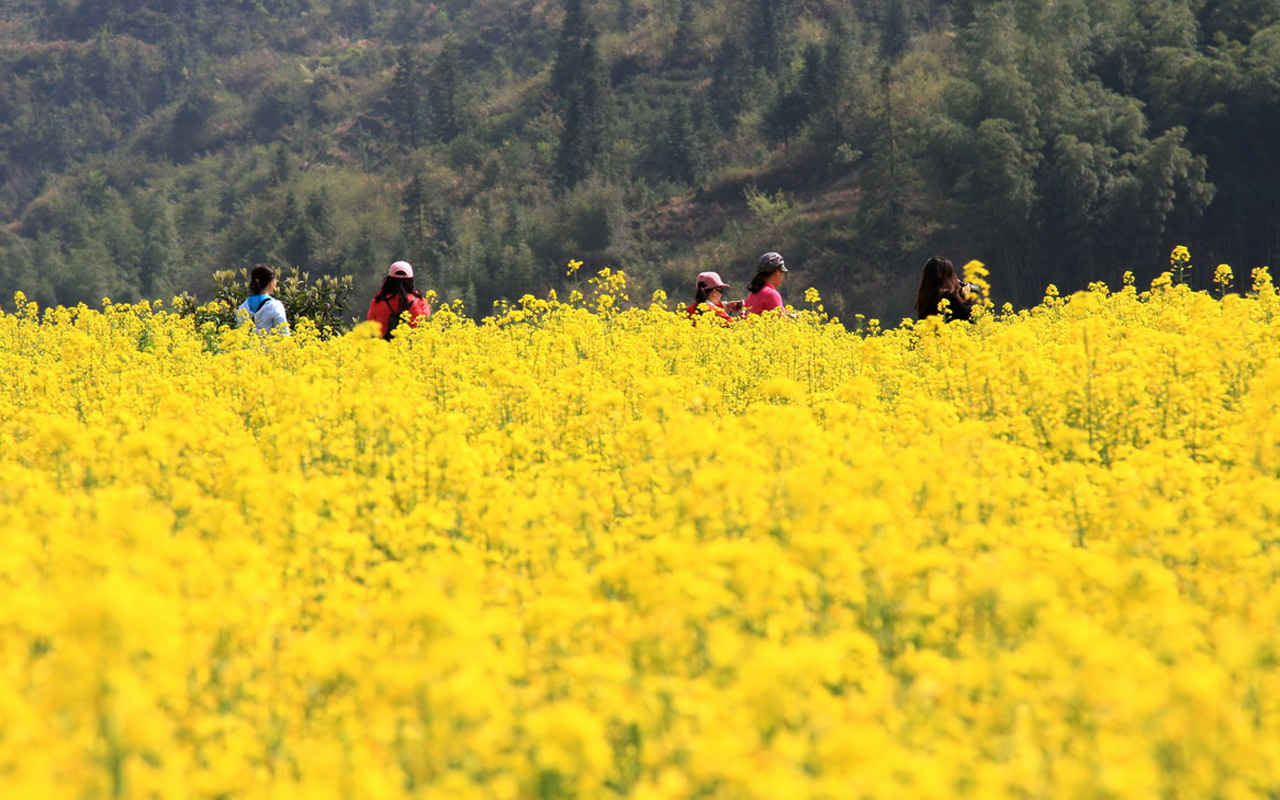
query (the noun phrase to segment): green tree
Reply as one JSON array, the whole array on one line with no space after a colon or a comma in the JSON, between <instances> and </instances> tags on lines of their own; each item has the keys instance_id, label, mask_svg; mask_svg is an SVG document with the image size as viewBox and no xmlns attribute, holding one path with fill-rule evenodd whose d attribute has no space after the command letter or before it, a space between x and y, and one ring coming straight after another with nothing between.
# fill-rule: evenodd
<instances>
[{"instance_id":1,"label":"green tree","mask_svg":"<svg viewBox=\"0 0 1280 800\"><path fill-rule=\"evenodd\" d=\"M880 44L881 57L892 64L900 59L907 49L910 36L910 28L904 0L886 0L884 7L884 16Z\"/></svg>"},{"instance_id":2,"label":"green tree","mask_svg":"<svg viewBox=\"0 0 1280 800\"><path fill-rule=\"evenodd\" d=\"M696 33L694 26L696 17L694 0L680 0L679 10L676 28L668 58L670 63L684 65L689 64L694 55L693 51L696 40Z\"/></svg>"},{"instance_id":3,"label":"green tree","mask_svg":"<svg viewBox=\"0 0 1280 800\"><path fill-rule=\"evenodd\" d=\"M578 84L585 67L583 60L586 45L593 36L590 30L585 7L582 0L564 0L565 15L558 41L551 77L550 88L555 95L567 102L573 90Z\"/></svg>"},{"instance_id":4,"label":"green tree","mask_svg":"<svg viewBox=\"0 0 1280 800\"><path fill-rule=\"evenodd\" d=\"M564 126L558 145L555 167L555 177L558 188L569 189L581 182L589 173L590 165L584 158L590 147L585 122L588 113L585 107L582 87L576 87L570 91Z\"/></svg>"},{"instance_id":5,"label":"green tree","mask_svg":"<svg viewBox=\"0 0 1280 800\"><path fill-rule=\"evenodd\" d=\"M570 89L564 127L557 152L556 169L557 185L563 189L571 188L590 175L599 167L604 150L604 141L608 118L605 80L597 55L594 36L590 36L583 46L581 61L582 70L578 83Z\"/></svg>"},{"instance_id":6,"label":"green tree","mask_svg":"<svg viewBox=\"0 0 1280 800\"><path fill-rule=\"evenodd\" d=\"M283 207L277 219L275 227L277 235L282 238L289 237L302 223L302 218L295 194L291 190L285 194Z\"/></svg>"},{"instance_id":7,"label":"green tree","mask_svg":"<svg viewBox=\"0 0 1280 800\"><path fill-rule=\"evenodd\" d=\"M335 3L331 13L334 18L342 23L351 34L359 35L367 33L372 26L375 18L374 6L372 0L353 0L341 4Z\"/></svg>"},{"instance_id":8,"label":"green tree","mask_svg":"<svg viewBox=\"0 0 1280 800\"><path fill-rule=\"evenodd\" d=\"M289 235L284 245L283 254L285 263L299 270L311 270L314 266L316 248L313 234L309 226L300 223Z\"/></svg>"},{"instance_id":9,"label":"green tree","mask_svg":"<svg viewBox=\"0 0 1280 800\"><path fill-rule=\"evenodd\" d=\"M659 143L659 152L666 176L688 185L696 184L704 171L706 158L702 132L691 104L687 98L676 98L672 105L671 112Z\"/></svg>"},{"instance_id":10,"label":"green tree","mask_svg":"<svg viewBox=\"0 0 1280 800\"><path fill-rule=\"evenodd\" d=\"M149 298L155 297L161 282L170 277L174 266L173 259L176 247L176 234L168 202L157 192L144 192L135 212L136 226L141 230L142 244L138 259L139 273L139 290L142 296Z\"/></svg>"},{"instance_id":11,"label":"green tree","mask_svg":"<svg viewBox=\"0 0 1280 800\"><path fill-rule=\"evenodd\" d=\"M816 64L816 69L811 75L810 58L806 57L806 71L802 83L809 100L809 116L815 130L815 138L827 147L833 149L845 143L846 135L845 125L841 113L842 105L850 99L848 75L850 58L847 46L847 39L842 26L835 25L822 51L820 62Z\"/></svg>"},{"instance_id":12,"label":"green tree","mask_svg":"<svg viewBox=\"0 0 1280 800\"><path fill-rule=\"evenodd\" d=\"M425 262L430 271L428 277L432 285L440 285L454 270L459 238L455 218L447 207L438 203L432 210L432 236L425 257Z\"/></svg>"},{"instance_id":13,"label":"green tree","mask_svg":"<svg viewBox=\"0 0 1280 800\"><path fill-rule=\"evenodd\" d=\"M418 57L413 49L406 45L399 48L388 97L391 113L401 143L415 150L420 144L425 115L421 89L422 81L422 68Z\"/></svg>"},{"instance_id":14,"label":"green tree","mask_svg":"<svg viewBox=\"0 0 1280 800\"><path fill-rule=\"evenodd\" d=\"M772 144L783 143L785 147L789 147L790 141L803 127L808 115L808 100L800 87L791 85L779 92L775 101L767 110L763 119L763 129L766 137Z\"/></svg>"},{"instance_id":15,"label":"green tree","mask_svg":"<svg viewBox=\"0 0 1280 800\"><path fill-rule=\"evenodd\" d=\"M344 254L341 271L350 275L365 275L374 274L381 264L374 232L368 225L361 227L358 233Z\"/></svg>"},{"instance_id":16,"label":"green tree","mask_svg":"<svg viewBox=\"0 0 1280 800\"><path fill-rule=\"evenodd\" d=\"M169 138L169 154L177 161L181 162L189 160L199 153L204 147L207 127L214 113L216 106L211 94L204 90L196 89L189 93L179 106L173 120Z\"/></svg>"},{"instance_id":17,"label":"green tree","mask_svg":"<svg viewBox=\"0 0 1280 800\"><path fill-rule=\"evenodd\" d=\"M327 188L323 186L315 192L309 195L305 209L306 224L313 230L322 241L327 243L333 238L336 232L332 202Z\"/></svg>"},{"instance_id":18,"label":"green tree","mask_svg":"<svg viewBox=\"0 0 1280 800\"><path fill-rule=\"evenodd\" d=\"M765 115L764 122L766 135L772 143L783 142L785 146L789 146L790 141L804 126L814 113L834 103L834 99L826 94L823 53L819 45L811 44L805 48L799 77L789 80Z\"/></svg>"},{"instance_id":19,"label":"green tree","mask_svg":"<svg viewBox=\"0 0 1280 800\"><path fill-rule=\"evenodd\" d=\"M451 40L446 42L430 73L427 94L427 103L430 126L439 140L447 143L452 141L461 133L464 126L463 122L459 86L459 67L457 51Z\"/></svg>"},{"instance_id":20,"label":"green tree","mask_svg":"<svg viewBox=\"0 0 1280 800\"><path fill-rule=\"evenodd\" d=\"M881 85L883 101L883 141L886 152L884 157L887 167L887 215L888 231L891 238L890 246L897 250L901 247L905 232L905 223L903 219L905 202L902 189L897 117L894 101L893 84L893 66L907 49L910 33L904 0L887 0L880 44L881 72Z\"/></svg>"},{"instance_id":21,"label":"green tree","mask_svg":"<svg viewBox=\"0 0 1280 800\"><path fill-rule=\"evenodd\" d=\"M744 105L745 99L749 94L751 82L749 64L741 45L732 37L726 37L718 51L712 66L712 75L709 91L709 103L716 121L722 129L731 132Z\"/></svg>"},{"instance_id":22,"label":"green tree","mask_svg":"<svg viewBox=\"0 0 1280 800\"><path fill-rule=\"evenodd\" d=\"M403 244L402 250L411 261L421 261L426 248L428 233L428 214L427 191L424 178L421 173L416 173L405 186L401 199L401 218L400 231Z\"/></svg>"},{"instance_id":23,"label":"green tree","mask_svg":"<svg viewBox=\"0 0 1280 800\"><path fill-rule=\"evenodd\" d=\"M753 62L772 76L780 75L786 63L784 52L785 22L788 17L787 0L755 0L750 25L750 49Z\"/></svg>"},{"instance_id":24,"label":"green tree","mask_svg":"<svg viewBox=\"0 0 1280 800\"><path fill-rule=\"evenodd\" d=\"M288 183L292 175L292 165L288 148L284 142L279 142L274 149L270 181L273 186L280 186Z\"/></svg>"},{"instance_id":25,"label":"green tree","mask_svg":"<svg viewBox=\"0 0 1280 800\"><path fill-rule=\"evenodd\" d=\"M634 21L635 15L635 9L633 0L619 0L617 8L617 28L621 31L625 33L630 31Z\"/></svg>"}]
</instances>

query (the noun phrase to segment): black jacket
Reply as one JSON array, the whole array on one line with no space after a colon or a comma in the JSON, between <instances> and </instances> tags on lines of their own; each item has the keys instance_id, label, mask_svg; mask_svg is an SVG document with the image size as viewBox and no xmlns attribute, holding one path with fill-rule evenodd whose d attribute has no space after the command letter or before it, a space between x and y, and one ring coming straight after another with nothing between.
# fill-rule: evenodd
<instances>
[{"instance_id":1,"label":"black jacket","mask_svg":"<svg viewBox=\"0 0 1280 800\"><path fill-rule=\"evenodd\" d=\"M958 320L971 321L973 299L966 300L961 297L959 292L943 291L939 297L939 302L944 299L949 302L949 311L946 316L946 320ZM921 318L940 313L935 308L926 310Z\"/></svg>"}]
</instances>

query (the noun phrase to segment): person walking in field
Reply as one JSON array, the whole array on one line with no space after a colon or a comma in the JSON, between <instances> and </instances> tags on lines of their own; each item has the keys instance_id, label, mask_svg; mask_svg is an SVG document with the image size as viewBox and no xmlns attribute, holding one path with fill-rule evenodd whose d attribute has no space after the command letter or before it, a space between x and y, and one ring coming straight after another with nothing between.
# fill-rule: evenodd
<instances>
[{"instance_id":1,"label":"person walking in field","mask_svg":"<svg viewBox=\"0 0 1280 800\"><path fill-rule=\"evenodd\" d=\"M253 268L250 276L249 297L238 307L239 317L243 320L251 320L259 333L274 332L286 335L290 334L286 312L283 303L272 296L277 289L277 275L274 269L264 264L259 264Z\"/></svg>"},{"instance_id":2,"label":"person walking in field","mask_svg":"<svg viewBox=\"0 0 1280 800\"><path fill-rule=\"evenodd\" d=\"M974 298L970 295L971 285L963 282L959 278L952 262L945 258L936 256L929 259L924 266L915 304L916 313L919 320L942 312L944 320L971 320ZM944 314L939 307L943 300L947 300L947 309Z\"/></svg>"},{"instance_id":3,"label":"person walking in field","mask_svg":"<svg viewBox=\"0 0 1280 800\"><path fill-rule=\"evenodd\" d=\"M705 271L698 275L695 284L695 297L693 302L686 307L686 313L689 318L695 320L704 313L712 312L727 325L737 316L741 316L743 309L743 301L723 301L723 294L730 286L723 281L718 273L713 271Z\"/></svg>"},{"instance_id":4,"label":"person walking in field","mask_svg":"<svg viewBox=\"0 0 1280 800\"><path fill-rule=\"evenodd\" d=\"M390 340L393 332L401 320L401 314L408 311L408 324L415 328L419 319L429 319L432 310L424 296L416 291L414 283L414 274L412 264L400 259L389 266L388 273L379 290L370 303L366 319L379 322L383 339Z\"/></svg>"},{"instance_id":5,"label":"person walking in field","mask_svg":"<svg viewBox=\"0 0 1280 800\"><path fill-rule=\"evenodd\" d=\"M752 314L762 314L775 311L780 315L786 313L783 301L778 289L783 280L784 274L789 271L782 256L777 252L771 251L762 254L758 262L757 272L748 286L748 295L745 301L745 309Z\"/></svg>"}]
</instances>

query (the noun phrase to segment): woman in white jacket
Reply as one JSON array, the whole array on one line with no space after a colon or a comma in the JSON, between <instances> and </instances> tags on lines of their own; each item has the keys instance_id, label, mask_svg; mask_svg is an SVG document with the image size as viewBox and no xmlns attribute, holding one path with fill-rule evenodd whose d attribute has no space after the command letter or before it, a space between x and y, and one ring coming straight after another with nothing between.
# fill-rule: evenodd
<instances>
[{"instance_id":1,"label":"woman in white jacket","mask_svg":"<svg viewBox=\"0 0 1280 800\"><path fill-rule=\"evenodd\" d=\"M286 314L283 304L272 296L277 287L277 277L275 271L269 266L258 264L252 271L250 281L250 295L239 307L244 317L252 320L258 332L278 332L286 335L290 333Z\"/></svg>"}]
</instances>

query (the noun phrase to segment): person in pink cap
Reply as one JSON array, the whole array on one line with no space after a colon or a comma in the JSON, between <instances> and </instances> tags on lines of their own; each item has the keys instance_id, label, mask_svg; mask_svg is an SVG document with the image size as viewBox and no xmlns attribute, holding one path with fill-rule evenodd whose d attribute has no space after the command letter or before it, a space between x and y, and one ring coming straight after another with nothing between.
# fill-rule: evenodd
<instances>
[{"instance_id":1,"label":"person in pink cap","mask_svg":"<svg viewBox=\"0 0 1280 800\"><path fill-rule=\"evenodd\" d=\"M715 315L728 324L735 316L741 313L742 301L724 302L723 297L724 291L730 286L721 279L716 271L704 271L697 276L695 287L696 289L694 301L686 307L686 315L693 320L707 311L714 311Z\"/></svg>"},{"instance_id":2,"label":"person in pink cap","mask_svg":"<svg viewBox=\"0 0 1280 800\"><path fill-rule=\"evenodd\" d=\"M413 267L409 262L401 260L391 264L380 289L371 301L366 319L379 322L382 330L382 338L389 340L400 321L403 312L408 312L408 322L411 327L415 327L419 318L430 318L431 309L425 298L415 290Z\"/></svg>"},{"instance_id":3,"label":"person in pink cap","mask_svg":"<svg viewBox=\"0 0 1280 800\"><path fill-rule=\"evenodd\" d=\"M776 310L780 314L785 314L784 302L777 288L781 283L784 275L788 271L784 259L779 253L771 251L762 254L758 262L757 272L748 287L748 295L745 304L748 313L761 314Z\"/></svg>"}]
</instances>

